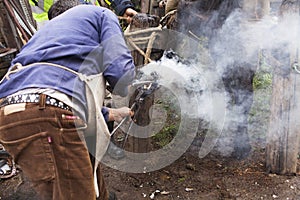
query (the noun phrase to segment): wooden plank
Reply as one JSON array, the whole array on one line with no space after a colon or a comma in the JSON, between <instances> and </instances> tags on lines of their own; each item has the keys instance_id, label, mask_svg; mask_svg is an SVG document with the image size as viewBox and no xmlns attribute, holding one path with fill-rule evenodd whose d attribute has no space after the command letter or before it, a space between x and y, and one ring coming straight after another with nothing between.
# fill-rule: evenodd
<instances>
[{"instance_id":1,"label":"wooden plank","mask_svg":"<svg viewBox=\"0 0 300 200\"><path fill-rule=\"evenodd\" d=\"M273 52L278 52L274 56L278 62L278 66L274 66L275 70L273 78L273 93L271 107L271 112L270 123L267 137L266 158L266 165L268 173L287 174L297 174L297 166L299 149L300 131L300 122L299 118L300 108L300 75L298 67L300 58L299 53L300 45L299 42L294 44L287 44L285 48ZM297 12L294 14L299 14L299 2L297 1L284 0L280 8L280 12L283 17L286 13ZM292 68L297 66L298 68Z\"/></svg>"},{"instance_id":2,"label":"wooden plank","mask_svg":"<svg viewBox=\"0 0 300 200\"><path fill-rule=\"evenodd\" d=\"M299 118L300 108L300 74L295 71L291 67L295 59L295 53L294 56L287 55L283 57L286 59L281 59L280 65L276 67L273 80L273 90L271 108L271 113L269 129L267 135L266 160L266 164L267 172L279 174L297 174L297 167L299 147L300 129L300 122Z\"/></svg>"},{"instance_id":3,"label":"wooden plank","mask_svg":"<svg viewBox=\"0 0 300 200\"><path fill-rule=\"evenodd\" d=\"M299 80L295 78L286 78L278 77L274 79L278 82L274 88L272 108L270 127L267 138L267 144L266 153L267 157L266 162L267 171L270 173L285 174L295 174L297 169L297 163L299 143L299 123L295 113L300 111L299 107L294 100L299 98L292 95L290 96L291 100L281 97L284 95L289 96L289 91L295 91L290 86L296 84L300 84ZM281 90L285 87L284 91Z\"/></svg>"}]
</instances>

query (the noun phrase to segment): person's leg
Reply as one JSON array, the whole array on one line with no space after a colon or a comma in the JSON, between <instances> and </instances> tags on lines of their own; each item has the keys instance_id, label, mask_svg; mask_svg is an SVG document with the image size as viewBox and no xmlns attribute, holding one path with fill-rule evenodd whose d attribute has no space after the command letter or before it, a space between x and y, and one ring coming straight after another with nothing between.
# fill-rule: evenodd
<instances>
[{"instance_id":1,"label":"person's leg","mask_svg":"<svg viewBox=\"0 0 300 200\"><path fill-rule=\"evenodd\" d=\"M113 198L109 196L109 193L106 187L106 186L103 175L103 169L102 171L100 164L97 169L97 177L99 190L99 194L100 196L96 199L100 200L113 200L117 198L115 197L112 199L110 198Z\"/></svg>"},{"instance_id":2,"label":"person's leg","mask_svg":"<svg viewBox=\"0 0 300 200\"><path fill-rule=\"evenodd\" d=\"M89 151L88 151L84 137L84 133L81 129L85 128L85 123L79 118L75 116L77 119L67 119L66 114L62 113L57 113L60 132L60 136L57 141L58 145L55 154L57 163L61 165L57 167L60 173L59 176L61 181L58 189L61 189L61 193L68 193L70 195L62 199L78 199L92 200L96 199L95 189L94 188L93 167L90 161ZM61 199L63 198L53 198L56 199ZM59 118L64 115L65 117Z\"/></svg>"}]
</instances>

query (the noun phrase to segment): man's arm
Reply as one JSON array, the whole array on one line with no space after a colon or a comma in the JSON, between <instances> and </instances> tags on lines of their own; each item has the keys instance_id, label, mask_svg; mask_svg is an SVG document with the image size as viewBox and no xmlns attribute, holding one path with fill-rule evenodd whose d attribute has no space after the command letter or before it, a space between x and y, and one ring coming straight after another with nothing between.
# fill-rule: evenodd
<instances>
[{"instance_id":1,"label":"man's arm","mask_svg":"<svg viewBox=\"0 0 300 200\"><path fill-rule=\"evenodd\" d=\"M129 0L104 0L106 4L107 4L113 8L118 16L131 17L133 16L138 13L134 10L134 6L132 2Z\"/></svg>"},{"instance_id":2,"label":"man's arm","mask_svg":"<svg viewBox=\"0 0 300 200\"><path fill-rule=\"evenodd\" d=\"M132 82L135 77L135 68L133 59L130 51L127 45L121 28L118 20L113 12L107 9L99 22L100 37L101 45L103 49L103 58L102 62L101 69L105 78L108 82L110 86L113 93L122 96L126 96L128 92L128 87Z\"/></svg>"},{"instance_id":3,"label":"man's arm","mask_svg":"<svg viewBox=\"0 0 300 200\"><path fill-rule=\"evenodd\" d=\"M102 113L106 122L116 121L117 122L121 122L125 117L129 116L133 116L134 114L134 113L131 109L127 107L115 108L102 107Z\"/></svg>"}]
</instances>

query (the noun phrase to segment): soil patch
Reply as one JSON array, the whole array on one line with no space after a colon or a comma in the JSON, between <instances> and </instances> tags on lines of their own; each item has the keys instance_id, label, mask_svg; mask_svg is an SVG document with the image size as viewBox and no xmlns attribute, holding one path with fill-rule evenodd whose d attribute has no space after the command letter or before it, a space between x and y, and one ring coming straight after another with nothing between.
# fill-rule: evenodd
<instances>
[{"instance_id":1,"label":"soil patch","mask_svg":"<svg viewBox=\"0 0 300 200\"><path fill-rule=\"evenodd\" d=\"M265 173L264 158L264 149L258 149L253 150L248 158L243 160L236 160L229 157L221 157L217 155L209 155L202 159L198 158L193 150L188 151L172 164L160 170L148 173L134 174L121 172L105 166L103 168L109 191L115 191L119 200L146 199L169 200L177 199L190 200L215 199L234 199L238 200L267 199L293 200L300 199L300 179L299 174L295 176L286 176L270 174ZM12 178L0 181L0 199L10 200L23 199L21 200L30 199L31 200L38 199L29 182L22 175L21 170L17 175Z\"/></svg>"}]
</instances>

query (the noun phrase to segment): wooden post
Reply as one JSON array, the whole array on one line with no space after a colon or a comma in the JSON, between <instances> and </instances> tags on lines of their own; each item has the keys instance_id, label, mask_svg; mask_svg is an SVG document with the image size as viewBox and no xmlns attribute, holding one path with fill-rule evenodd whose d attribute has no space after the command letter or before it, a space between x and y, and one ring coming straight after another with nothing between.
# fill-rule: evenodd
<instances>
[{"instance_id":1,"label":"wooden post","mask_svg":"<svg viewBox=\"0 0 300 200\"><path fill-rule=\"evenodd\" d=\"M298 41L294 44L287 44L286 47L279 51L275 57L279 63L276 67L273 79L273 92L271 108L270 127L267 136L266 163L267 171L271 173L284 174L297 174L297 165L299 148L300 128L300 122L299 118L300 108L300 84L299 57L300 59L299 52L300 46ZM295 13L299 16L299 1L283 0L280 10L283 17L287 14L288 13ZM286 15L291 17L293 15ZM300 21L297 23L299 25Z\"/></svg>"},{"instance_id":2,"label":"wooden post","mask_svg":"<svg viewBox=\"0 0 300 200\"><path fill-rule=\"evenodd\" d=\"M293 63L293 58L287 63L282 62L275 68L282 68L274 74L273 83L273 92L271 108L270 127L267 136L266 159L266 168L269 173L284 174L295 174L297 171L297 163L299 146L300 128L300 121L299 117L300 109L300 74L291 68Z\"/></svg>"},{"instance_id":3,"label":"wooden post","mask_svg":"<svg viewBox=\"0 0 300 200\"><path fill-rule=\"evenodd\" d=\"M265 16L269 14L270 12L270 0L260 0L260 16Z\"/></svg>"},{"instance_id":4,"label":"wooden post","mask_svg":"<svg viewBox=\"0 0 300 200\"><path fill-rule=\"evenodd\" d=\"M251 19L256 19L256 20L261 18L264 16L269 14L270 10L270 0L254 0L248 1L250 0L244 0L243 3L243 10L247 12L249 15Z\"/></svg>"},{"instance_id":5,"label":"wooden post","mask_svg":"<svg viewBox=\"0 0 300 200\"><path fill-rule=\"evenodd\" d=\"M135 125L138 125L130 129L131 137L128 138L127 149L132 152L141 153L147 153L151 147L151 139L149 134L145 139L145 133L150 133L151 126L147 126L150 124L150 115L152 114L150 111L150 107L153 105L154 101L154 95L149 95L139 106L137 113L135 113ZM139 92L137 89L132 96L131 100L130 101L130 105L131 105L138 94ZM139 136L143 135L143 138ZM143 133L140 132L143 131Z\"/></svg>"},{"instance_id":6,"label":"wooden post","mask_svg":"<svg viewBox=\"0 0 300 200\"><path fill-rule=\"evenodd\" d=\"M149 13L150 11L150 2L152 1L146 0L141 0L141 13Z\"/></svg>"},{"instance_id":7,"label":"wooden post","mask_svg":"<svg viewBox=\"0 0 300 200\"><path fill-rule=\"evenodd\" d=\"M150 133L150 126L148 126L150 123L150 118L151 114L150 109L154 102L154 94L150 94L152 95L147 96L139 106L138 112L135 115L135 126L130 130L132 135L128 137L128 141L125 148L129 151L139 153L145 153L149 151L151 143L150 135L145 138L145 133L141 133L141 130L145 132ZM150 21L147 14L138 14L132 18L131 27L129 32L133 32L137 30L146 29L152 27L157 27L159 24L159 18L155 18L155 16L152 16ZM137 68L143 67L146 62L145 58L138 50L134 50L132 53L134 60L134 62ZM130 106L132 105L136 98L139 92L140 91L136 90L131 97L130 102ZM144 44L138 47L145 52L148 45ZM149 57L155 59L157 55L153 52ZM145 34L135 36L140 37L145 36ZM143 134L143 138L139 137ZM151 32L150 32L146 34L151 34Z\"/></svg>"},{"instance_id":8,"label":"wooden post","mask_svg":"<svg viewBox=\"0 0 300 200\"><path fill-rule=\"evenodd\" d=\"M297 174L297 168L300 134L300 122L298 116L300 112L300 94L299 87L300 83L299 59L300 58L299 53L300 46L298 41L292 44L287 44L283 50L278 50L274 57L278 60L278 65L275 66L273 82L273 92L271 108L270 126L267 137L266 162L267 171L271 173L284 174ZM292 17L299 20L299 1L289 0L283 0L280 9L280 14L283 20L290 20L285 17ZM300 32L300 27L299 24L296 31Z\"/></svg>"}]
</instances>

